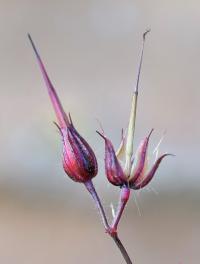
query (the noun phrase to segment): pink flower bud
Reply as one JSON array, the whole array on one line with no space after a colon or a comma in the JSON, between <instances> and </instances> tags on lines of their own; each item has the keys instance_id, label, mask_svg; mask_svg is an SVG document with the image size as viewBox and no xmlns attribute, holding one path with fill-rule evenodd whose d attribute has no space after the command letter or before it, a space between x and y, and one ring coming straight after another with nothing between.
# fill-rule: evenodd
<instances>
[{"instance_id":1,"label":"pink flower bud","mask_svg":"<svg viewBox=\"0 0 200 264\"><path fill-rule=\"evenodd\" d=\"M84 183L92 178L97 175L98 169L97 161L95 155L93 151L87 142L82 138L74 127L70 116L68 117L64 111L60 101L54 88L49 78L43 63L35 46L32 40L30 35L28 35L29 39L31 43L37 58L42 74L44 78L53 107L56 114L59 125L57 125L61 133L63 140L63 166L65 171L71 179L75 181Z\"/></svg>"}]
</instances>

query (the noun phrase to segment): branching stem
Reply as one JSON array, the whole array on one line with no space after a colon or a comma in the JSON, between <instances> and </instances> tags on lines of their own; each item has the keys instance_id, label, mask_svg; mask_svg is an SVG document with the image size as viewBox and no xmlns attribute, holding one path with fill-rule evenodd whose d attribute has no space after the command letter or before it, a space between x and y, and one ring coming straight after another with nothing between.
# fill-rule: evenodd
<instances>
[{"instance_id":1,"label":"branching stem","mask_svg":"<svg viewBox=\"0 0 200 264\"><path fill-rule=\"evenodd\" d=\"M116 229L111 226L109 226L105 212L102 205L99 197L91 180L88 181L84 183L87 189L91 195L100 214L106 233L111 236L115 243L119 249L123 257L127 264L132 264L132 262L124 246L118 236L117 230L117 226L121 217L123 211L128 200L128 199L125 199L125 195L128 191L127 189L123 188L122 189L120 197L120 201L122 201L124 198L124 202L119 202L119 208L121 203L121 209L119 209L119 213L116 216L116 220L112 223L114 223L114 227L116 227ZM129 193L128 196L129 198Z\"/></svg>"}]
</instances>

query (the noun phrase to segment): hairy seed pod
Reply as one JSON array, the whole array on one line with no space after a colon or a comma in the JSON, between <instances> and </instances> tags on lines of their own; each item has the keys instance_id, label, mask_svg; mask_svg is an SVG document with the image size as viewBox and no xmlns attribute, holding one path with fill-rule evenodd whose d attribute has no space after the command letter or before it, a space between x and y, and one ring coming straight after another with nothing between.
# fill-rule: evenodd
<instances>
[{"instance_id":1,"label":"hairy seed pod","mask_svg":"<svg viewBox=\"0 0 200 264\"><path fill-rule=\"evenodd\" d=\"M54 88L49 78L46 70L39 54L36 48L30 35L28 35L30 41L34 51L43 76L44 80L46 84L51 101L58 121L58 125L56 124L60 131L63 139L63 166L65 171L71 179L77 182L85 183L92 178L97 175L98 169L97 161L95 155L93 151L89 145L80 135L74 127L70 115L68 116L63 109L62 105Z\"/></svg>"}]
</instances>

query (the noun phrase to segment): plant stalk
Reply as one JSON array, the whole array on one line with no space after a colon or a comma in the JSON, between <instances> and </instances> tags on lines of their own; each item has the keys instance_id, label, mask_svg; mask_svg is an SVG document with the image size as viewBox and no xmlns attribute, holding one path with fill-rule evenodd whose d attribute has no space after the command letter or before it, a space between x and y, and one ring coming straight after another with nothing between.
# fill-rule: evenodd
<instances>
[{"instance_id":1,"label":"plant stalk","mask_svg":"<svg viewBox=\"0 0 200 264\"><path fill-rule=\"evenodd\" d=\"M121 189L119 201L118 206L117 212L113 220L113 222L111 228L116 231L117 231L117 228L123 212L127 203L129 199L130 194L130 190L127 186L123 186Z\"/></svg>"},{"instance_id":2,"label":"plant stalk","mask_svg":"<svg viewBox=\"0 0 200 264\"><path fill-rule=\"evenodd\" d=\"M117 232L115 236L112 236L113 239L115 243L119 249L123 257L127 264L132 264L132 262L126 250L118 236Z\"/></svg>"},{"instance_id":3,"label":"plant stalk","mask_svg":"<svg viewBox=\"0 0 200 264\"><path fill-rule=\"evenodd\" d=\"M108 232L109 232L110 227L109 226L105 212L102 205L99 197L94 186L92 181L90 180L86 182L85 181L85 185L87 189L91 195L94 201L100 215L105 229L107 233Z\"/></svg>"},{"instance_id":4,"label":"plant stalk","mask_svg":"<svg viewBox=\"0 0 200 264\"><path fill-rule=\"evenodd\" d=\"M117 233L117 229L115 229L109 226L105 212L102 205L99 197L91 180L85 182L86 189L88 190L92 197L99 212L102 219L102 220L106 233L112 237L112 238L119 249L126 263L127 264L132 264L132 262L124 246L119 238ZM121 217L122 216L118 217L117 216L116 224L117 222L116 227ZM121 215L125 206L124 204L122 211L121 209ZM129 191L130 193L130 190ZM124 191L123 192L124 194Z\"/></svg>"}]
</instances>

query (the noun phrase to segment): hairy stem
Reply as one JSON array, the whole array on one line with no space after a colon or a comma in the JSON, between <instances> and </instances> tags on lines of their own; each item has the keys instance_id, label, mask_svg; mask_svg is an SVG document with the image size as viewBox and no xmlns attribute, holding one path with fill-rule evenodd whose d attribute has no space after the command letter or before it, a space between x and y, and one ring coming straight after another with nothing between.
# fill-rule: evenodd
<instances>
[{"instance_id":1,"label":"hairy stem","mask_svg":"<svg viewBox=\"0 0 200 264\"><path fill-rule=\"evenodd\" d=\"M108 232L110 228L106 217L105 212L102 205L99 197L91 180L90 180L86 182L85 181L85 185L87 189L91 195L99 212L102 219L103 224L106 231Z\"/></svg>"},{"instance_id":2,"label":"hairy stem","mask_svg":"<svg viewBox=\"0 0 200 264\"><path fill-rule=\"evenodd\" d=\"M119 200L118 207L116 214L113 220L113 222L111 228L116 231L117 231L117 228L123 212L126 205L129 199L130 194L130 190L127 186L123 186L121 189L120 196Z\"/></svg>"},{"instance_id":3,"label":"hairy stem","mask_svg":"<svg viewBox=\"0 0 200 264\"><path fill-rule=\"evenodd\" d=\"M117 229L113 229L113 228L109 226L105 212L102 205L99 197L91 180L88 181L84 183L87 189L91 195L99 212L102 219L103 224L107 234L109 234L112 238L119 249L123 257L127 264L132 264L132 262L125 248L119 238L117 233ZM127 190L126 191L124 187L122 198L123 197L125 196L124 194ZM122 209L121 213L121 215L123 211ZM121 217L120 215L119 219L120 221L120 216ZM123 209L125 206L124 204L124 206ZM117 220L115 221L117 221L120 222ZM130 190L129 191L130 193ZM128 202L128 199L127 200Z\"/></svg>"}]
</instances>

